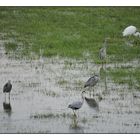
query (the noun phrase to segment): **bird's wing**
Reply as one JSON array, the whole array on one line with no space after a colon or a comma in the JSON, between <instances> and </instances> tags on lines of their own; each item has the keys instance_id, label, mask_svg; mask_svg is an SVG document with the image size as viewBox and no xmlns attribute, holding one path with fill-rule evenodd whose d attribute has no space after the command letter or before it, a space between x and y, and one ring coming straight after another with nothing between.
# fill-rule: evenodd
<instances>
[{"instance_id":1,"label":"bird's wing","mask_svg":"<svg viewBox=\"0 0 140 140\"><path fill-rule=\"evenodd\" d=\"M78 101L76 102L74 102L70 105L76 108L80 108L82 104L82 102Z\"/></svg>"},{"instance_id":2,"label":"bird's wing","mask_svg":"<svg viewBox=\"0 0 140 140\"><path fill-rule=\"evenodd\" d=\"M93 77L89 78L85 84L85 87L89 85L92 79L92 78Z\"/></svg>"},{"instance_id":3,"label":"bird's wing","mask_svg":"<svg viewBox=\"0 0 140 140\"><path fill-rule=\"evenodd\" d=\"M85 84L85 85L89 85L93 82L91 81L94 81L95 77L93 76L92 78L91 76Z\"/></svg>"},{"instance_id":4,"label":"bird's wing","mask_svg":"<svg viewBox=\"0 0 140 140\"><path fill-rule=\"evenodd\" d=\"M3 88L3 92L5 92L7 88L8 84L9 83L6 83Z\"/></svg>"}]
</instances>

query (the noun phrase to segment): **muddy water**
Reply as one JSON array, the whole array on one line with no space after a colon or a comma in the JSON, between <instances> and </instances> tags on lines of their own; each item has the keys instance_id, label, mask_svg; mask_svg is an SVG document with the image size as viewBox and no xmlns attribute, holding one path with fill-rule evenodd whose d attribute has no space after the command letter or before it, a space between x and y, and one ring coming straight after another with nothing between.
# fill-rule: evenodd
<instances>
[{"instance_id":1,"label":"muddy water","mask_svg":"<svg viewBox=\"0 0 140 140\"><path fill-rule=\"evenodd\" d=\"M81 92L83 89L84 82L91 76L95 73L99 74L101 65L96 65L92 62L88 62L84 61L68 59L62 59L58 57L52 58L41 58L38 60L28 60L24 59L20 60L17 60L13 58L9 58L5 53L2 42L0 48L0 94L0 133L140 133L140 103L139 92L134 89L130 89L125 85L118 85L114 83L110 78L106 76L106 83L104 79L100 79L100 82L96 86L94 90L94 97L97 102L99 106L99 110L89 107L85 101L83 106L77 113L77 117L73 116L72 110L68 109L68 104L78 100L79 102L81 99ZM13 90L12 88L10 103L12 107L12 111L6 112L3 108L3 103L5 99L3 92L2 94L3 85L10 79L13 85ZM100 101L98 101L99 94L103 99ZM88 90L85 96L90 97ZM113 65L109 65L106 67L113 67ZM137 95L137 97L133 97L133 95ZM7 96L6 100L8 100Z\"/></svg>"}]
</instances>

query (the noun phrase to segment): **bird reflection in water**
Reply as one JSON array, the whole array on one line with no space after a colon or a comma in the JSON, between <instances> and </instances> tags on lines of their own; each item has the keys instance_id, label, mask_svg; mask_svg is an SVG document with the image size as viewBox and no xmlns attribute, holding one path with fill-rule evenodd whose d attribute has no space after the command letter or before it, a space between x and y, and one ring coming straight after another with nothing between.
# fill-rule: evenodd
<instances>
[{"instance_id":1,"label":"bird reflection in water","mask_svg":"<svg viewBox=\"0 0 140 140\"><path fill-rule=\"evenodd\" d=\"M10 116L12 111L12 107L10 102L10 98L9 97L7 98L5 93L4 97L5 95L4 99L5 97L3 104L3 106L4 112L8 114L8 116Z\"/></svg>"},{"instance_id":2,"label":"bird reflection in water","mask_svg":"<svg viewBox=\"0 0 140 140\"><path fill-rule=\"evenodd\" d=\"M85 97L85 100L89 107L90 107L96 110L97 111L99 111L99 106L95 99L93 98L89 98Z\"/></svg>"},{"instance_id":3,"label":"bird reflection in water","mask_svg":"<svg viewBox=\"0 0 140 140\"><path fill-rule=\"evenodd\" d=\"M11 104L9 103L3 102L3 108L5 112L11 112L12 110Z\"/></svg>"}]
</instances>

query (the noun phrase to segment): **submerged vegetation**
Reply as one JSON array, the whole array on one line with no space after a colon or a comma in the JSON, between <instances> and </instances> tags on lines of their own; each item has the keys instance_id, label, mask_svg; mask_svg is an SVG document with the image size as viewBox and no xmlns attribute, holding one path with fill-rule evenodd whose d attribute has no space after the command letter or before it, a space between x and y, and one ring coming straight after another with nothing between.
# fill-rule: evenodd
<instances>
[{"instance_id":1,"label":"submerged vegetation","mask_svg":"<svg viewBox=\"0 0 140 140\"><path fill-rule=\"evenodd\" d=\"M39 114L31 115L30 118L38 119L42 119L51 118L51 119L56 118L62 118L60 117L65 118L67 117L70 118L74 117L70 114L65 113L61 114L47 113L49 114Z\"/></svg>"}]
</instances>

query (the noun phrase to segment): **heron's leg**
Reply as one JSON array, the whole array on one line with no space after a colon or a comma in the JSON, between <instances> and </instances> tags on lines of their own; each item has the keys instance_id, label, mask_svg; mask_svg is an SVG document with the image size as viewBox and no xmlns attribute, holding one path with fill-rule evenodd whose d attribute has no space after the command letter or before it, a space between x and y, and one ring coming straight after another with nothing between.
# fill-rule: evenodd
<instances>
[{"instance_id":1,"label":"heron's leg","mask_svg":"<svg viewBox=\"0 0 140 140\"><path fill-rule=\"evenodd\" d=\"M102 61L102 70L103 68L103 59Z\"/></svg>"},{"instance_id":2,"label":"heron's leg","mask_svg":"<svg viewBox=\"0 0 140 140\"><path fill-rule=\"evenodd\" d=\"M74 109L73 112L75 115Z\"/></svg>"},{"instance_id":3,"label":"heron's leg","mask_svg":"<svg viewBox=\"0 0 140 140\"><path fill-rule=\"evenodd\" d=\"M92 89L90 87L90 98L92 94Z\"/></svg>"},{"instance_id":4,"label":"heron's leg","mask_svg":"<svg viewBox=\"0 0 140 140\"><path fill-rule=\"evenodd\" d=\"M93 89L93 98L94 96L94 87Z\"/></svg>"},{"instance_id":5,"label":"heron's leg","mask_svg":"<svg viewBox=\"0 0 140 140\"><path fill-rule=\"evenodd\" d=\"M77 116L75 110L73 110L75 118Z\"/></svg>"},{"instance_id":6,"label":"heron's leg","mask_svg":"<svg viewBox=\"0 0 140 140\"><path fill-rule=\"evenodd\" d=\"M9 103L10 101L10 91L9 93Z\"/></svg>"},{"instance_id":7,"label":"heron's leg","mask_svg":"<svg viewBox=\"0 0 140 140\"><path fill-rule=\"evenodd\" d=\"M5 100L5 104L6 102L6 93L4 93L5 98L4 96Z\"/></svg>"},{"instance_id":8,"label":"heron's leg","mask_svg":"<svg viewBox=\"0 0 140 140\"><path fill-rule=\"evenodd\" d=\"M107 62L105 58L105 69L106 71L106 66Z\"/></svg>"},{"instance_id":9,"label":"heron's leg","mask_svg":"<svg viewBox=\"0 0 140 140\"><path fill-rule=\"evenodd\" d=\"M92 95L92 91L90 90L89 96L91 97Z\"/></svg>"},{"instance_id":10,"label":"heron's leg","mask_svg":"<svg viewBox=\"0 0 140 140\"><path fill-rule=\"evenodd\" d=\"M41 64L41 67L43 73L44 65L45 64Z\"/></svg>"}]
</instances>

